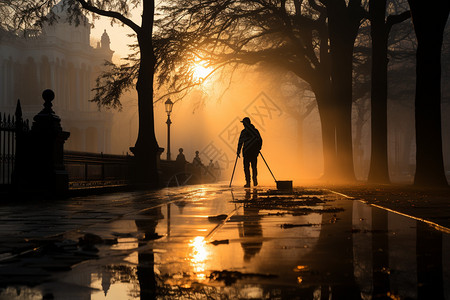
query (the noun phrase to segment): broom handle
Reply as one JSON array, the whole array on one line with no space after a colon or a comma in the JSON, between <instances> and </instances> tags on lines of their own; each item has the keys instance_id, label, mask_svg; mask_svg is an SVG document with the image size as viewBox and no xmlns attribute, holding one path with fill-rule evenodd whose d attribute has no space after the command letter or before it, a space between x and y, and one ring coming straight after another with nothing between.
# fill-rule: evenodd
<instances>
[{"instance_id":1,"label":"broom handle","mask_svg":"<svg viewBox=\"0 0 450 300\"><path fill-rule=\"evenodd\" d=\"M232 174L229 185L230 188L232 183L232 182L234 175L236 166L238 159L238 157L240 156L236 155L236 158Z\"/></svg>"},{"instance_id":2,"label":"broom handle","mask_svg":"<svg viewBox=\"0 0 450 300\"><path fill-rule=\"evenodd\" d=\"M262 158L271 174L274 179L275 183L276 181L275 177L266 161L262 153L263 152L259 152Z\"/></svg>"}]
</instances>

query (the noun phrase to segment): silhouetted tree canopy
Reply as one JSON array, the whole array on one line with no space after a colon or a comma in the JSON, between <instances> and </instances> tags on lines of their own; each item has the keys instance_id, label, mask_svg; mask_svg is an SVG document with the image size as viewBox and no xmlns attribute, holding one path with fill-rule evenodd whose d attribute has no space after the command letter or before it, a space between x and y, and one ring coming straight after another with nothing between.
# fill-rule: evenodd
<instances>
[{"instance_id":1,"label":"silhouetted tree canopy","mask_svg":"<svg viewBox=\"0 0 450 300\"><path fill-rule=\"evenodd\" d=\"M351 136L351 103L353 44L360 24L366 13L360 1L267 1L194 1L174 0L166 2L166 6L162 8L167 17L158 21L161 47L157 47L157 54L161 63L161 73L158 73L159 83L168 82L173 89L180 89L180 78L191 78L189 65L197 60L207 62L208 66L219 68L241 64L255 65L262 62L286 69L301 78L309 84L317 99L321 117L324 149L325 175L343 177L350 180L354 179Z\"/></svg>"},{"instance_id":2,"label":"silhouetted tree canopy","mask_svg":"<svg viewBox=\"0 0 450 300\"><path fill-rule=\"evenodd\" d=\"M195 61L206 62L208 66L220 69L226 66L243 64L254 65L262 63L283 68L306 81L316 95L321 116L326 177L353 179L353 166L351 120L352 99L361 97L366 89L352 90L354 70L352 66L356 64L364 67L364 57L359 61L354 55L354 44L359 27L366 18L371 22L371 35L374 46L367 55L373 54L372 91L372 154L370 180L376 182L389 182L387 147L387 73L389 46L389 34L394 25L402 22L410 17L405 1L326 1L322 0L296 1L195 1L174 0L167 1L163 11L168 16L157 22L160 46L157 54L162 67L158 77L160 84L168 83L175 92L191 87L193 83L192 66ZM401 38L390 42L400 44Z\"/></svg>"}]
</instances>

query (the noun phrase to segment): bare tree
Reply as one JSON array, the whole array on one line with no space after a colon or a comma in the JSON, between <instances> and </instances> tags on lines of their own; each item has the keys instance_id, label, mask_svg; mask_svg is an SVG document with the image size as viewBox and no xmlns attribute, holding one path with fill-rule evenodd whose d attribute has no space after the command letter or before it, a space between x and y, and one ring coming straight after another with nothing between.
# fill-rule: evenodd
<instances>
[{"instance_id":1,"label":"bare tree","mask_svg":"<svg viewBox=\"0 0 450 300\"><path fill-rule=\"evenodd\" d=\"M109 17L114 22L130 28L135 34L137 41L135 46L139 56L131 56L128 63L119 67L110 64L111 69L97 80L96 95L93 101L105 106L120 106L119 98L124 90L135 85L138 96L139 130L135 146L130 148L135 155L136 167L136 179L138 184L155 187L158 185L157 156L159 149L154 130L153 87L156 59L154 54L153 35L153 27L155 15L155 0L136 0L128 1L120 0L112 1L100 0L96 1L84 0L64 0L60 3L67 12L69 21L76 23L85 22L84 13L91 13L94 18L101 16ZM52 10L58 0L32 1L18 0L16 1L7 1L8 9L15 11L13 23L15 28L21 29L35 25L39 25L43 22L58 22L58 17ZM141 18L141 25L136 24L131 18L131 9L139 11Z\"/></svg>"},{"instance_id":2,"label":"bare tree","mask_svg":"<svg viewBox=\"0 0 450 300\"><path fill-rule=\"evenodd\" d=\"M332 102L328 107L334 111L335 123L336 148L338 160L338 167L345 179L354 179L352 139L351 121L352 105L352 73L353 53L356 36L361 23L367 13L361 5L361 0L351 0L349 1L322 1L326 8L328 19L328 25L330 46L331 64Z\"/></svg>"},{"instance_id":3,"label":"bare tree","mask_svg":"<svg viewBox=\"0 0 450 300\"><path fill-rule=\"evenodd\" d=\"M321 120L324 155L324 174L325 178L354 179L352 148L351 119L352 91L352 58L354 41L365 12L359 0L341 1L310 0L280 1L202 1L172 0L165 6L166 18L158 25L161 30L161 41L165 46L158 47L162 52L157 54L163 64L160 77L161 82L168 79L171 72L177 71L177 76L173 82L173 89L180 88L180 74L186 71L184 78L189 78L189 60L199 59L205 61L216 68L226 65L267 63L283 68L301 78L309 84L316 97Z\"/></svg>"},{"instance_id":4,"label":"bare tree","mask_svg":"<svg viewBox=\"0 0 450 300\"><path fill-rule=\"evenodd\" d=\"M418 44L416 56L416 83L415 106L416 130L416 171L414 181L414 185L448 186L443 161L441 115L441 52L443 41L443 34L450 10L450 2L447 0L440 0L434 1L432 5L423 1L417 0L408 0L410 6L414 28L416 35Z\"/></svg>"},{"instance_id":5,"label":"bare tree","mask_svg":"<svg viewBox=\"0 0 450 300\"><path fill-rule=\"evenodd\" d=\"M388 40L390 31L393 25L402 22L410 17L410 12L406 11L400 14L389 15L386 19L387 0L370 0L369 5L369 16L371 24L372 50L371 96L371 157L368 181L380 183L389 183L387 136L387 98L388 92L387 88L388 82L387 76L388 64Z\"/></svg>"}]
</instances>

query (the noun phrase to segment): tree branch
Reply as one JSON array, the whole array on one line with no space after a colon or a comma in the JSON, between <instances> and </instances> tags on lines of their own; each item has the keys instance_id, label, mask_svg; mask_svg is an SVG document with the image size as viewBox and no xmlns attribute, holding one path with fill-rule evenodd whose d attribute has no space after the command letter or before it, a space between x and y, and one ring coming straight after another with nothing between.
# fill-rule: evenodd
<instances>
[{"instance_id":1,"label":"tree branch","mask_svg":"<svg viewBox=\"0 0 450 300\"><path fill-rule=\"evenodd\" d=\"M386 34L389 35L390 31L391 30L393 25L400 23L410 18L411 18L411 14L409 10L397 15L390 15L387 17L386 26Z\"/></svg>"},{"instance_id":2,"label":"tree branch","mask_svg":"<svg viewBox=\"0 0 450 300\"><path fill-rule=\"evenodd\" d=\"M315 10L322 14L325 14L326 16L327 10L326 12L326 7L323 6L318 4L316 1L317 0L308 0L309 5ZM324 4L324 1L320 1L321 4Z\"/></svg>"},{"instance_id":3,"label":"tree branch","mask_svg":"<svg viewBox=\"0 0 450 300\"><path fill-rule=\"evenodd\" d=\"M131 20L123 15L117 12L104 10L94 6L91 3L91 1L81 0L77 0L81 5L83 8L87 10L96 14L108 17L114 18L120 21L124 24L128 26L138 34L140 30L140 26L139 26Z\"/></svg>"}]
</instances>

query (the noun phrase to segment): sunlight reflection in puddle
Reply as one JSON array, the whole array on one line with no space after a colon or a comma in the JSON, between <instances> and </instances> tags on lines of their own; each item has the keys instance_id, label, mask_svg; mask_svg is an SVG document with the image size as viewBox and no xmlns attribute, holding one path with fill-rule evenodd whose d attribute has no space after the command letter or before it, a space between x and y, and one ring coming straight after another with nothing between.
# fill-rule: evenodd
<instances>
[{"instance_id":1,"label":"sunlight reflection in puddle","mask_svg":"<svg viewBox=\"0 0 450 300\"><path fill-rule=\"evenodd\" d=\"M207 243L206 244L205 238L201 236L198 236L191 240L189 244L190 252L189 256L191 264L193 268L193 271L196 277L200 282L206 280L205 268L206 262L210 254Z\"/></svg>"}]
</instances>

